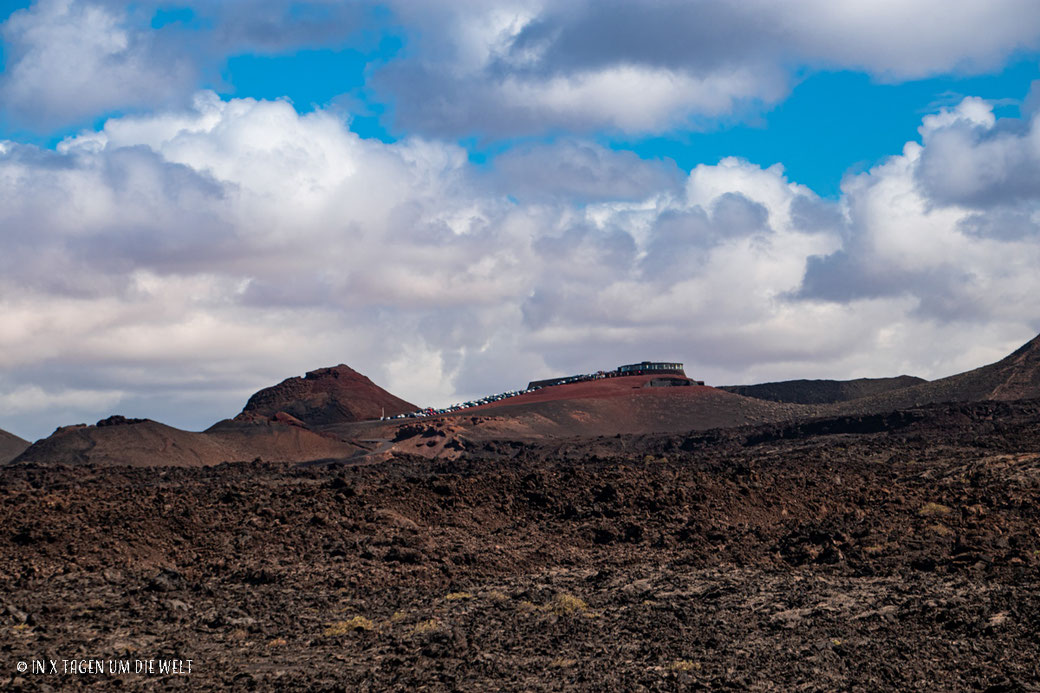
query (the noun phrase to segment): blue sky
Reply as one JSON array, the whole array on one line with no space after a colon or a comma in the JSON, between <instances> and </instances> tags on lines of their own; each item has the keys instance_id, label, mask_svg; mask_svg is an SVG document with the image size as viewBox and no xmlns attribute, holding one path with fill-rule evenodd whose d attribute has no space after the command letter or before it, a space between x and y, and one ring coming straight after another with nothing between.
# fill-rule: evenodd
<instances>
[{"instance_id":1,"label":"blue sky","mask_svg":"<svg viewBox=\"0 0 1040 693\"><path fill-rule=\"evenodd\" d=\"M1032 84L1040 75L1040 54L1016 49L1005 60L980 73L964 74L954 68L926 79L890 80L862 71L802 67L793 75L789 94L774 104L753 103L737 112L655 132L624 133L608 130L591 136L612 149L633 151L643 158L668 158L687 171L698 164L712 164L727 156L737 156L762 166L783 163L790 177L825 196L836 197L845 172L861 172L915 138L922 117L973 95L992 100L1001 116L1015 117ZM377 6L366 10L368 26L361 26L329 47L329 38L274 50L251 50L216 56L200 53L199 62L208 63L197 79L196 89L211 89L226 98L288 99L299 113L332 108L344 112L354 133L391 142L411 133L394 123L393 99L366 86L372 73L412 50L407 30L394 23L392 14ZM135 14L153 30L178 31L184 44L214 33L214 21L186 6L162 4ZM107 118L125 113L121 108L93 113L55 127L38 127L31 121L4 122L0 135L53 147L62 139L87 127L99 127ZM478 129L453 139L471 152L474 161L484 161L522 141L550 141L569 133L555 128L521 137L494 137ZM288 17L324 16L320 5L296 3L287 8ZM29 0L3 3L0 19L32 5ZM825 137L830 145L823 149L806 146L807 141Z\"/></svg>"},{"instance_id":2,"label":"blue sky","mask_svg":"<svg viewBox=\"0 0 1040 693\"><path fill-rule=\"evenodd\" d=\"M1040 10L1024 0L920 2L898 7L857 0L740 3L498 0L482 2L117 2L113 0L41 0L0 3L0 309L7 327L0 339L0 427L34 438L64 423L122 413L197 428L236 411L254 389L313 368L345 361L408 399L433 405L509 388L538 377L649 358L686 360L692 373L718 384L793 377L940 376L990 361L1040 331L1032 303L1040 254L1040 164L1033 85L1040 77Z\"/></svg>"}]
</instances>

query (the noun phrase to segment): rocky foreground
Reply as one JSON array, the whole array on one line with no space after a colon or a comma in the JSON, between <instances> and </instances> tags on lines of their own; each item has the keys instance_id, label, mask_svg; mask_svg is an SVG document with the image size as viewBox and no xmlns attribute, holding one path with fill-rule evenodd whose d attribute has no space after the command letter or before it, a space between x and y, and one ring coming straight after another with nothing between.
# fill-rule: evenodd
<instances>
[{"instance_id":1,"label":"rocky foreground","mask_svg":"<svg viewBox=\"0 0 1040 693\"><path fill-rule=\"evenodd\" d=\"M1040 402L928 407L903 414L675 436L621 437L537 445L497 441L471 447L452 462L403 457L373 466L239 464L189 469L7 467L0 473L0 687L12 690L492 690L948 690L1023 691L1040 689ZM191 660L191 673L18 673L17 662L82 660Z\"/></svg>"}]
</instances>

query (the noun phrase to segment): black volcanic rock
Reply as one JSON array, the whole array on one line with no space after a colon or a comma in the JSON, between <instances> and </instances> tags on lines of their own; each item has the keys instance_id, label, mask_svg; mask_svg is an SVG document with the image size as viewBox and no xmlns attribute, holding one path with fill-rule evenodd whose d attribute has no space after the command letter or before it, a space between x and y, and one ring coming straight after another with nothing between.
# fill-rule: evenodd
<instances>
[{"instance_id":1,"label":"black volcanic rock","mask_svg":"<svg viewBox=\"0 0 1040 693\"><path fill-rule=\"evenodd\" d=\"M304 377L289 378L277 385L260 390L251 397L238 418L272 417L282 411L310 426L355 422L415 411L418 407L391 394L373 383L370 379L345 365L308 372Z\"/></svg>"},{"instance_id":2,"label":"black volcanic rock","mask_svg":"<svg viewBox=\"0 0 1040 693\"><path fill-rule=\"evenodd\" d=\"M834 380L796 380L764 383L752 385L722 386L718 388L735 394L769 401L806 404L827 404L851 400L900 389L927 382L926 380L914 376L902 375L897 377L871 379L865 378L844 381Z\"/></svg>"}]
</instances>

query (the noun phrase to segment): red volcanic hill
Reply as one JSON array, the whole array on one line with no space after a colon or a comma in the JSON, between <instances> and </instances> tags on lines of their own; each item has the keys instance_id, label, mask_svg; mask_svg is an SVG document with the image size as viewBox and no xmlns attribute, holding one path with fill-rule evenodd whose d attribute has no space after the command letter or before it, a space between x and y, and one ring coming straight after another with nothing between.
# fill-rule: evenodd
<instances>
[{"instance_id":1,"label":"red volcanic hill","mask_svg":"<svg viewBox=\"0 0 1040 693\"><path fill-rule=\"evenodd\" d=\"M38 441L13 460L11 464L29 463L74 465L83 464L141 466L167 466L190 467L215 465L227 461L250 461L258 457L270 461L302 462L323 459L343 459L353 454L359 449L351 443L317 433L290 422L276 421L263 421L251 423L221 422L205 432L191 432L178 429L147 419L130 419L120 416L113 416L92 426L78 425L59 428L49 437Z\"/></svg>"},{"instance_id":2,"label":"red volcanic hill","mask_svg":"<svg viewBox=\"0 0 1040 693\"><path fill-rule=\"evenodd\" d=\"M30 446L29 442L24 440L19 437L0 429L0 465L5 464L19 455Z\"/></svg>"},{"instance_id":3,"label":"red volcanic hill","mask_svg":"<svg viewBox=\"0 0 1040 693\"><path fill-rule=\"evenodd\" d=\"M331 368L324 368L309 372L303 377L291 377L277 385L260 390L249 399L238 420L249 420L258 417L271 417L282 411L309 426L320 426L377 419L383 414L387 416L415 411L418 407L391 394L373 383L370 379L345 365L341 364Z\"/></svg>"},{"instance_id":4,"label":"red volcanic hill","mask_svg":"<svg viewBox=\"0 0 1040 693\"><path fill-rule=\"evenodd\" d=\"M550 386L537 391L430 419L456 421L467 430L462 435L471 438L529 438L613 435L617 434L679 432L783 420L813 414L813 408L795 404L773 402L739 396L681 378L641 375L617 377Z\"/></svg>"}]
</instances>

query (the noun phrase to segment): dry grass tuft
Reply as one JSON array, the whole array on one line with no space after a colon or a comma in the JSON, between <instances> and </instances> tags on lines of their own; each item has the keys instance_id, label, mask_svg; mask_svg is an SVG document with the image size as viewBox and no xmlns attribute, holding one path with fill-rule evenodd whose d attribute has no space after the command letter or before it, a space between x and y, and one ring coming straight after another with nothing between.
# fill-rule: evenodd
<instances>
[{"instance_id":1,"label":"dry grass tuft","mask_svg":"<svg viewBox=\"0 0 1040 693\"><path fill-rule=\"evenodd\" d=\"M571 614L577 612L585 612L589 609L587 603L582 599L566 593L558 593L544 609L558 615L562 615Z\"/></svg>"},{"instance_id":2,"label":"dry grass tuft","mask_svg":"<svg viewBox=\"0 0 1040 693\"><path fill-rule=\"evenodd\" d=\"M436 619L429 619L416 624L411 631L415 634L423 634L435 631L440 628L440 622Z\"/></svg>"},{"instance_id":3,"label":"dry grass tuft","mask_svg":"<svg viewBox=\"0 0 1040 693\"><path fill-rule=\"evenodd\" d=\"M701 664L698 662L694 662L690 660L682 659L678 660L674 660L668 667L669 670L675 672L683 672L697 670L701 669Z\"/></svg>"},{"instance_id":4,"label":"dry grass tuft","mask_svg":"<svg viewBox=\"0 0 1040 693\"><path fill-rule=\"evenodd\" d=\"M322 634L328 637L333 637L342 636L353 632L370 631L374 629L374 623L369 619L362 616L354 616L353 618L345 621L340 621L330 624Z\"/></svg>"},{"instance_id":5,"label":"dry grass tuft","mask_svg":"<svg viewBox=\"0 0 1040 693\"><path fill-rule=\"evenodd\" d=\"M919 508L918 515L922 517L941 517L949 514L953 511L947 506L934 502L930 502Z\"/></svg>"}]
</instances>

